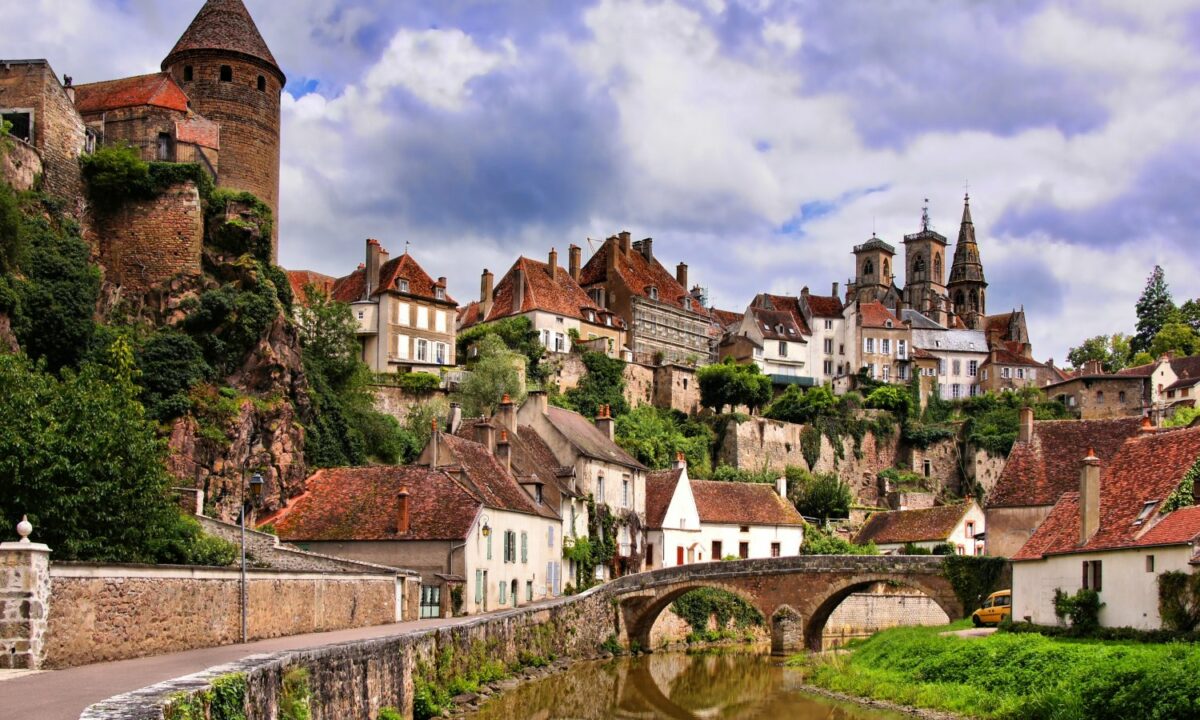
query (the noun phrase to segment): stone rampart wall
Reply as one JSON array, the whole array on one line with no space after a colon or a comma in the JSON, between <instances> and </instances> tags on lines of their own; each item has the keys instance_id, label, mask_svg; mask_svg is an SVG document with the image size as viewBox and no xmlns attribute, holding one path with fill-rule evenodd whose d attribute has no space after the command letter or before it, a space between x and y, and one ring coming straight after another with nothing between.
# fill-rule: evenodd
<instances>
[{"instance_id":1,"label":"stone rampart wall","mask_svg":"<svg viewBox=\"0 0 1200 720\"><path fill-rule=\"evenodd\" d=\"M95 246L108 280L136 294L141 294L178 275L200 275L204 225L200 198L195 183L187 181L166 189L151 199L143 200L130 199L114 210L92 211L91 231L85 235Z\"/></svg>"},{"instance_id":2,"label":"stone rampart wall","mask_svg":"<svg viewBox=\"0 0 1200 720\"><path fill-rule=\"evenodd\" d=\"M146 566L106 566L86 564L54 564L50 568L51 588L43 667L61 668L240 642L240 574L237 569ZM255 569L248 573L248 637L258 639L391 623L397 620L399 586L395 574L292 573Z\"/></svg>"},{"instance_id":3,"label":"stone rampart wall","mask_svg":"<svg viewBox=\"0 0 1200 720\"><path fill-rule=\"evenodd\" d=\"M30 145L18 139L12 138L0 139L0 182L5 182L18 191L25 191L33 189L39 176L43 173L43 164L39 153Z\"/></svg>"},{"instance_id":4,"label":"stone rampart wall","mask_svg":"<svg viewBox=\"0 0 1200 720\"><path fill-rule=\"evenodd\" d=\"M404 423L413 407L434 401L444 400L449 396L446 390L440 389L425 393L411 393L397 386L389 385L375 385L371 388L374 394L376 411L395 417L399 422Z\"/></svg>"}]
</instances>

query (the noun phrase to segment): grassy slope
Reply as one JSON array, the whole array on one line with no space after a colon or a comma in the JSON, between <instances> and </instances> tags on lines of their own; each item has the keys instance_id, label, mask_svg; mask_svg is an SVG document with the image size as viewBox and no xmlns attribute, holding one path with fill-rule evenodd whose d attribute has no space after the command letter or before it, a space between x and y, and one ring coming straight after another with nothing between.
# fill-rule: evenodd
<instances>
[{"instance_id":1,"label":"grassy slope","mask_svg":"<svg viewBox=\"0 0 1200 720\"><path fill-rule=\"evenodd\" d=\"M944 628L896 628L851 646L851 653L811 658L797 657L793 662L809 667L808 680L815 685L837 691L983 718L1064 720L1138 718L1158 720L1200 718L1200 646L1189 644L1155 645L1052 639L1038 635L998 633L982 640L940 636Z\"/></svg>"}]
</instances>

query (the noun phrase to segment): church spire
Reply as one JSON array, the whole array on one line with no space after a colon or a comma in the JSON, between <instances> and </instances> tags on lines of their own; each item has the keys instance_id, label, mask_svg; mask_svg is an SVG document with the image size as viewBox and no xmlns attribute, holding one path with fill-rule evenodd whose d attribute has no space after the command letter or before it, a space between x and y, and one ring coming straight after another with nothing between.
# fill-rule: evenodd
<instances>
[{"instance_id":1,"label":"church spire","mask_svg":"<svg viewBox=\"0 0 1200 720\"><path fill-rule=\"evenodd\" d=\"M947 287L955 312L959 314L970 328L978 328L986 311L986 282L981 261L969 204L969 193L964 198L964 206L963 215Z\"/></svg>"}]
</instances>

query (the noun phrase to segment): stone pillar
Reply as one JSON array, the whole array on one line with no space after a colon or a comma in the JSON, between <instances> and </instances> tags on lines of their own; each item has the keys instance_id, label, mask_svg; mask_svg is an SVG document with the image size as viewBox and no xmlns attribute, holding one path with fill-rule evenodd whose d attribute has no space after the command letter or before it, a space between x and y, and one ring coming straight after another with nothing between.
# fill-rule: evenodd
<instances>
[{"instance_id":1,"label":"stone pillar","mask_svg":"<svg viewBox=\"0 0 1200 720\"><path fill-rule=\"evenodd\" d=\"M773 655L785 655L794 654L805 650L803 617L798 612L788 605L782 605L771 615L771 650Z\"/></svg>"},{"instance_id":2,"label":"stone pillar","mask_svg":"<svg viewBox=\"0 0 1200 720\"><path fill-rule=\"evenodd\" d=\"M25 519L17 527L22 539L18 542L0 542L0 669L39 669L43 658L50 599L49 549L46 545L29 542L28 536L33 529Z\"/></svg>"}]
</instances>

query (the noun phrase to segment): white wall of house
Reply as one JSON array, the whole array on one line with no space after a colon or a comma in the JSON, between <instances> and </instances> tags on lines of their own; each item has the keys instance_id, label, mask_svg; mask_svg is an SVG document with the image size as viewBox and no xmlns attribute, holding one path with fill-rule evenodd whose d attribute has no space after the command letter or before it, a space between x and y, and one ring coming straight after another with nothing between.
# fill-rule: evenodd
<instances>
[{"instance_id":1,"label":"white wall of house","mask_svg":"<svg viewBox=\"0 0 1200 720\"><path fill-rule=\"evenodd\" d=\"M511 595L514 579L518 593L516 605L527 604L531 593L534 601L560 594L563 585L571 579L562 577L562 522L543 517L485 507L469 531L465 548L465 570L464 609L471 614L515 605ZM505 535L508 531L515 534L515 555L505 556ZM485 521L491 532L485 537L482 530Z\"/></svg>"},{"instance_id":2,"label":"white wall of house","mask_svg":"<svg viewBox=\"0 0 1200 720\"><path fill-rule=\"evenodd\" d=\"M1158 608L1157 575L1170 571L1182 571L1190 574L1194 569L1188 564L1192 554L1190 545L1165 546L1052 556L1042 560L1019 561L1013 563L1013 618L1018 621L1027 617L1037 624L1054 625L1058 622L1054 612L1054 593L1057 588L1071 595L1083 587L1083 562L1096 560L1102 562L1100 598L1105 604L1100 613L1100 624L1110 627L1132 627L1142 629L1157 629L1162 626ZM1149 570L1148 557L1153 557L1153 570Z\"/></svg>"},{"instance_id":3,"label":"white wall of house","mask_svg":"<svg viewBox=\"0 0 1200 720\"><path fill-rule=\"evenodd\" d=\"M844 321L840 318L828 318L812 317L812 335L806 338L808 357L806 374L814 378L817 384L823 384L837 376L839 366L845 366L849 359L844 338Z\"/></svg>"},{"instance_id":4,"label":"white wall of house","mask_svg":"<svg viewBox=\"0 0 1200 720\"><path fill-rule=\"evenodd\" d=\"M754 358L756 363L764 374L772 375L797 376L809 376L808 366L809 360L809 352L806 344L801 342L784 341L768 339L762 339L762 350L756 349Z\"/></svg>"},{"instance_id":5,"label":"white wall of house","mask_svg":"<svg viewBox=\"0 0 1200 720\"><path fill-rule=\"evenodd\" d=\"M985 532L985 515L982 509L972 501L969 508L948 536L944 538L913 542L916 547L932 550L943 544L950 544L954 549L956 554L970 556L985 555L984 540L975 540L975 535ZM907 543L878 543L877 548L883 554L899 554Z\"/></svg>"},{"instance_id":6,"label":"white wall of house","mask_svg":"<svg viewBox=\"0 0 1200 720\"><path fill-rule=\"evenodd\" d=\"M980 368L989 356L986 352L973 352L941 351L925 348L928 352L936 357L939 362L936 377L939 389L939 396L943 399L950 400L971 397L979 393Z\"/></svg>"}]
</instances>

